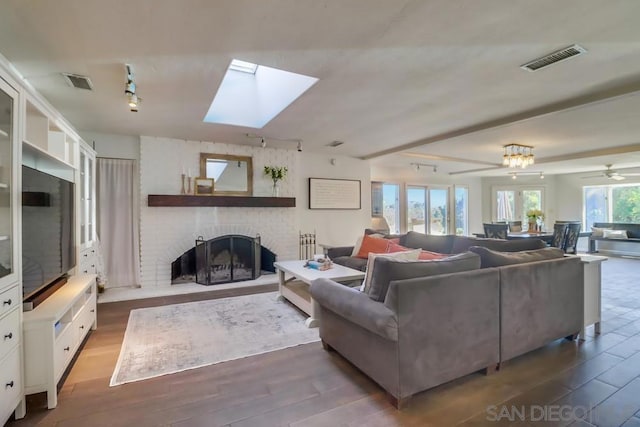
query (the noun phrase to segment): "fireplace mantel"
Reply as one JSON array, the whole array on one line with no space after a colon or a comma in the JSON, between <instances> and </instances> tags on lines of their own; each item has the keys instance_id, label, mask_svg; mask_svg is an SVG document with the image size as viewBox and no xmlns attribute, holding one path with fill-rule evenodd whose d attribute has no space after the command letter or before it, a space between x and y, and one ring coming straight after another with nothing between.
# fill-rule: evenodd
<instances>
[{"instance_id":1,"label":"fireplace mantel","mask_svg":"<svg viewBox=\"0 0 640 427\"><path fill-rule=\"evenodd\" d=\"M185 195L150 195L148 197L148 206L153 207L276 207L287 208L296 206L296 199L292 197L263 197L241 196L207 196Z\"/></svg>"}]
</instances>

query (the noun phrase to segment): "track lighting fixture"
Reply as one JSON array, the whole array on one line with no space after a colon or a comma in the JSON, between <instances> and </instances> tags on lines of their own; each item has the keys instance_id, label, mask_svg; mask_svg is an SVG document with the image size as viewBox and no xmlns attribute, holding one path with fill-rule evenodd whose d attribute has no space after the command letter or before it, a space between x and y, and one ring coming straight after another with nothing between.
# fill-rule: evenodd
<instances>
[{"instance_id":1,"label":"track lighting fixture","mask_svg":"<svg viewBox=\"0 0 640 427\"><path fill-rule=\"evenodd\" d=\"M437 165L426 164L422 163L410 163L410 166L412 166L415 172L419 172L421 168L421 167L425 167L432 168L434 174L435 173L437 172Z\"/></svg>"},{"instance_id":2,"label":"track lighting fixture","mask_svg":"<svg viewBox=\"0 0 640 427\"><path fill-rule=\"evenodd\" d=\"M507 174L511 176L511 179L516 180L519 175L535 175L539 176L540 179L544 179L544 172L542 171L520 171L518 172L509 172L509 174Z\"/></svg>"},{"instance_id":3,"label":"track lighting fixture","mask_svg":"<svg viewBox=\"0 0 640 427\"><path fill-rule=\"evenodd\" d=\"M129 64L125 64L127 81L125 88L125 94L128 99L128 103L131 112L138 112L139 103L142 99L137 96L136 91L137 88L134 79L132 68Z\"/></svg>"}]
</instances>

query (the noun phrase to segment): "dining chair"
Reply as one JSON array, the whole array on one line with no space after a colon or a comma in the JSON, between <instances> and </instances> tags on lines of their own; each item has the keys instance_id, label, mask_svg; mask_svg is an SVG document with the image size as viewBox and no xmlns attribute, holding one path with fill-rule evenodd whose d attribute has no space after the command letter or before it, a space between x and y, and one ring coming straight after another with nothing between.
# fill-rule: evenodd
<instances>
[{"instance_id":1,"label":"dining chair","mask_svg":"<svg viewBox=\"0 0 640 427\"><path fill-rule=\"evenodd\" d=\"M551 246L563 249L563 246L565 241L565 237L569 224L569 223L560 222L556 222L554 225L553 235L550 246Z\"/></svg>"},{"instance_id":2,"label":"dining chair","mask_svg":"<svg viewBox=\"0 0 640 427\"><path fill-rule=\"evenodd\" d=\"M565 234L565 237L562 248L565 253L576 254L577 252L577 244L581 227L581 223L577 222L568 223L567 230Z\"/></svg>"},{"instance_id":3,"label":"dining chair","mask_svg":"<svg viewBox=\"0 0 640 427\"><path fill-rule=\"evenodd\" d=\"M521 232L522 230L522 221L508 221L509 231L510 232Z\"/></svg>"},{"instance_id":4,"label":"dining chair","mask_svg":"<svg viewBox=\"0 0 640 427\"><path fill-rule=\"evenodd\" d=\"M491 224L485 223L483 224L485 236L487 238L503 239L506 240L507 238L509 225L505 223L506 224Z\"/></svg>"}]
</instances>

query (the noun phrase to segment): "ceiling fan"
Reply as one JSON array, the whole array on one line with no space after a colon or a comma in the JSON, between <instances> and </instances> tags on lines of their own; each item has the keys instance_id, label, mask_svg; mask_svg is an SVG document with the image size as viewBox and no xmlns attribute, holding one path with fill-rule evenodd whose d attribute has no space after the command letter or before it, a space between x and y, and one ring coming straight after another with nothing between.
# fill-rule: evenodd
<instances>
[{"instance_id":1,"label":"ceiling fan","mask_svg":"<svg viewBox=\"0 0 640 427\"><path fill-rule=\"evenodd\" d=\"M583 179L590 178L605 177L609 179L618 180L618 181L623 180L627 177L636 176L640 176L640 173L630 173L622 174L610 168L613 166L611 164L607 164L605 170L600 172L598 175L594 175L582 177Z\"/></svg>"}]
</instances>

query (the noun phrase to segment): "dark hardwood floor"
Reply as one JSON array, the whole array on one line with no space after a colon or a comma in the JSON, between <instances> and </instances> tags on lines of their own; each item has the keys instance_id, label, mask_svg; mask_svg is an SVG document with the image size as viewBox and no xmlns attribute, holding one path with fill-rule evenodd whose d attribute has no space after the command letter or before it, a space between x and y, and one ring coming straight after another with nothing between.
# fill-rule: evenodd
<instances>
[{"instance_id":1,"label":"dark hardwood floor","mask_svg":"<svg viewBox=\"0 0 640 427\"><path fill-rule=\"evenodd\" d=\"M7 423L11 427L34 426L283 426L301 427L320 426L389 426L512 425L517 418L508 419L504 410L524 410L527 414L542 418L541 411L547 410L547 417L566 418L568 411L583 415L586 421L576 421L573 426L640 426L640 273L640 260L613 258L603 264L603 334L580 343L561 340L509 362L496 375L473 374L415 396L405 410L398 412L388 403L382 390L336 353L323 351L319 342L116 387L107 386L119 353L130 309L230 296L246 293L275 290L275 286L215 291L205 293L104 304L98 306L98 330L91 333L75 364L61 387L57 409L47 410L44 394L29 396L26 419ZM528 420L519 425L569 425L571 421L532 422Z\"/></svg>"}]
</instances>

